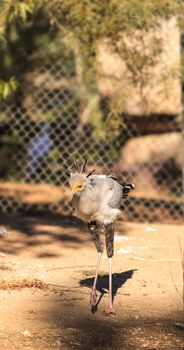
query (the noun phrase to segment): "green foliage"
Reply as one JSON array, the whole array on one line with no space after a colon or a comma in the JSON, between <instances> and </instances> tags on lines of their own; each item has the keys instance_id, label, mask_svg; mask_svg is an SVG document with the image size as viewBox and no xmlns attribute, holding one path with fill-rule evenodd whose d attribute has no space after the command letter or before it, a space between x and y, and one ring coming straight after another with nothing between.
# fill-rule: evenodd
<instances>
[{"instance_id":1,"label":"green foliage","mask_svg":"<svg viewBox=\"0 0 184 350\"><path fill-rule=\"evenodd\" d=\"M17 87L17 83L14 77L13 77L7 82L6 82L2 80L0 80L0 98L1 96L4 100L5 99L14 92L16 91Z\"/></svg>"},{"instance_id":2,"label":"green foliage","mask_svg":"<svg viewBox=\"0 0 184 350\"><path fill-rule=\"evenodd\" d=\"M6 44L7 37L6 32L7 27L8 23L18 20L25 22L27 19L28 15L32 13L35 8L35 1L33 0L27 0L23 1L19 0L1 0L0 7L0 44ZM17 87L17 83L14 77L13 77L8 81L3 81L1 78L0 83L0 98L1 98L5 99L15 91L16 91Z\"/></svg>"},{"instance_id":3,"label":"green foliage","mask_svg":"<svg viewBox=\"0 0 184 350\"><path fill-rule=\"evenodd\" d=\"M15 1L17 2L13 2L9 10L9 15L8 20L11 21L12 21L18 18L22 20L22 21L26 21L28 15L33 12L33 6L32 2L29 2L29 4L21 1Z\"/></svg>"},{"instance_id":4,"label":"green foliage","mask_svg":"<svg viewBox=\"0 0 184 350\"><path fill-rule=\"evenodd\" d=\"M79 42L80 48L83 58L83 63L85 66L84 72L88 72L89 80L93 74L89 75L89 67L93 68L94 65L98 42L104 38L108 38L112 46L116 49L119 38L124 33L130 35L134 35L136 29L141 30L143 29L147 31L159 25L162 17L167 19L173 16L181 17L181 13L182 1L180 0L123 0L92 0L54 0L51 2L47 0L40 1L47 10L48 15L53 23L54 21L62 27L72 32ZM126 53L124 56L131 65L132 58Z\"/></svg>"},{"instance_id":5,"label":"green foliage","mask_svg":"<svg viewBox=\"0 0 184 350\"><path fill-rule=\"evenodd\" d=\"M41 1L51 13L54 18L55 16L61 24L71 30L79 37L81 42L87 45L102 37L110 37L117 40L117 34L124 32L131 33L135 31L135 29L145 29L147 30L159 24L160 22L160 18L168 18L180 14L181 1L179 0L129 0L103 0L105 1L97 0L57 0L50 2L46 0Z\"/></svg>"},{"instance_id":6,"label":"green foliage","mask_svg":"<svg viewBox=\"0 0 184 350\"><path fill-rule=\"evenodd\" d=\"M66 71L70 71L71 75L75 76L75 69L79 68L81 85L79 94L85 90L86 99L97 92L96 84L97 80L96 63L99 42L107 38L112 50L117 51L126 63L130 73L130 78L134 84L143 84L148 79L149 67L156 63L162 50L162 41L154 36L147 43L143 42L142 29L146 32L160 25L162 17L166 19L176 15L181 25L183 21L183 2L179 0L95 0L11 0L0 0L0 43L2 50L0 61L0 96L5 99L17 89L16 79L20 82L19 87L26 91L26 86L23 75L32 67L47 61L51 57L55 62L58 58L65 63ZM137 35L137 39L146 50L141 50L134 45L129 46L124 38L124 34L130 38ZM103 114L96 105L93 115L99 125L103 122ZM117 115L121 115L122 110L118 109L110 115L109 120L117 119ZM47 47L47 55L45 55L45 47ZM12 76L16 78L10 80Z\"/></svg>"},{"instance_id":7,"label":"green foliage","mask_svg":"<svg viewBox=\"0 0 184 350\"><path fill-rule=\"evenodd\" d=\"M127 65L131 82L141 88L148 78L152 67L158 62L162 48L162 40L153 34L147 41L143 34L161 25L163 19L168 19L174 16L178 18L178 23L183 27L184 19L184 5L182 0L0 0L0 99L4 100L13 97L15 90L15 109L23 110L21 122L25 125L33 122L37 122L43 119L62 126L64 133L69 122L73 126L73 133L78 133L80 139L80 132L77 128L79 123L85 127L81 116L88 114L87 120L89 133L89 142L101 143L102 142L107 144L119 137L122 130L124 106L126 98L126 91L121 91L114 102L100 95L98 88L99 74L97 67L97 62L99 43L106 41L112 50L120 55ZM0 154L0 158L4 168L8 167L7 173L12 173L12 163L7 161L15 148L25 150L27 146L23 133L17 131L2 140L4 147ZM45 72L50 74L47 81L63 80L65 85L56 88L46 84L43 89L35 84L35 80L44 76ZM57 145L49 155L50 162L59 157ZM85 153L90 160L99 161L98 157L88 150L86 145ZM115 149L113 154L107 147L106 157L111 160L117 156ZM41 100L41 106L37 116L33 116L34 107L38 105ZM6 122L7 115L1 112L0 117L1 122ZM163 72L162 79L167 79L168 72ZM27 107L24 103L26 99L32 101ZM139 45L128 45L137 41ZM91 108L91 100L96 101ZM19 114L15 112L15 118ZM172 71L173 75L178 73Z\"/></svg>"}]
</instances>

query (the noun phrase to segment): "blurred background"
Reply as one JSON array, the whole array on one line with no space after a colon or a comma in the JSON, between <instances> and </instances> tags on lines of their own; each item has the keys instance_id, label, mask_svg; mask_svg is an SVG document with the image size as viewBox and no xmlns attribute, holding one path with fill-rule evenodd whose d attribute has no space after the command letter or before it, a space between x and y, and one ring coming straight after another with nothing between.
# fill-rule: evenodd
<instances>
[{"instance_id":1,"label":"blurred background","mask_svg":"<svg viewBox=\"0 0 184 350\"><path fill-rule=\"evenodd\" d=\"M130 198L123 202L123 216L125 220L140 221L183 222L184 212L184 123L182 103L184 35L183 28L183 4L180 0L130 1L125 0L99 1L70 0L66 1L27 0L1 1L0 8L0 97L0 213L32 213L49 212L67 215L72 213L70 191L68 187L68 176L63 165L65 153L79 159L87 158L89 170L95 168L97 173L116 173L122 182L133 182L136 187Z\"/></svg>"}]
</instances>

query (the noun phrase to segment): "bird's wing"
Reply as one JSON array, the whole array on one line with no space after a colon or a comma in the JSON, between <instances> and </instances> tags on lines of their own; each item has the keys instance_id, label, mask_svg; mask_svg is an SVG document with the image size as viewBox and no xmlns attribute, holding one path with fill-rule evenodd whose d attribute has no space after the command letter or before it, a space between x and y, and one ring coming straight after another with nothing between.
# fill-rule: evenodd
<instances>
[{"instance_id":1,"label":"bird's wing","mask_svg":"<svg viewBox=\"0 0 184 350\"><path fill-rule=\"evenodd\" d=\"M119 181L116 176L112 174L110 175L98 175L94 174L96 175L91 176L89 182L89 186L93 187L97 187L99 191L101 187L102 189L102 195L105 195L106 199L110 198L109 199L109 205L113 207L119 207L122 198L127 198L131 190L135 189L135 185L131 183L127 184L119 182Z\"/></svg>"},{"instance_id":2,"label":"bird's wing","mask_svg":"<svg viewBox=\"0 0 184 350\"><path fill-rule=\"evenodd\" d=\"M122 186L115 180L111 178L108 178L105 180L106 184L106 193L107 197L106 202L107 203L109 207L114 208L119 208L120 204L121 204L122 196Z\"/></svg>"},{"instance_id":3,"label":"bird's wing","mask_svg":"<svg viewBox=\"0 0 184 350\"><path fill-rule=\"evenodd\" d=\"M122 186L115 180L106 175L92 175L88 182L88 187L99 202L100 206L109 206L113 208L119 208L123 194L122 190Z\"/></svg>"}]
</instances>

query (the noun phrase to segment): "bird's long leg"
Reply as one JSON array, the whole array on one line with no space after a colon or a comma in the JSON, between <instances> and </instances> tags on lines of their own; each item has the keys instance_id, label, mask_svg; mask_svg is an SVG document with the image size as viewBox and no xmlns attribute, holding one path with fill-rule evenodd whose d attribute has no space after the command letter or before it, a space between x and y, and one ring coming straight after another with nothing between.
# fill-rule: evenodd
<instances>
[{"instance_id":1,"label":"bird's long leg","mask_svg":"<svg viewBox=\"0 0 184 350\"><path fill-rule=\"evenodd\" d=\"M113 224L106 224L104 226L106 238L106 245L107 255L109 259L109 305L105 313L108 317L111 314L115 314L115 311L113 305L112 285L112 259L114 251L114 228Z\"/></svg>"},{"instance_id":2,"label":"bird's long leg","mask_svg":"<svg viewBox=\"0 0 184 350\"><path fill-rule=\"evenodd\" d=\"M109 258L109 307L107 311L108 313L106 314L115 314L115 311L113 307L113 303L112 288L112 258L113 257Z\"/></svg>"},{"instance_id":3,"label":"bird's long leg","mask_svg":"<svg viewBox=\"0 0 184 350\"><path fill-rule=\"evenodd\" d=\"M99 229L96 222L94 221L92 221L88 223L88 227L90 231L92 238L98 252L99 253L97 262L96 269L95 277L92 289L90 295L90 302L91 306L94 306L96 303L97 299L96 286L98 277L99 269L101 258L103 251L103 244L100 239Z\"/></svg>"},{"instance_id":4,"label":"bird's long leg","mask_svg":"<svg viewBox=\"0 0 184 350\"><path fill-rule=\"evenodd\" d=\"M98 258L96 268L95 277L92 289L90 295L90 302L91 306L94 306L96 303L97 299L96 286L99 272L99 268L102 254L102 252L99 252L98 254Z\"/></svg>"}]
</instances>

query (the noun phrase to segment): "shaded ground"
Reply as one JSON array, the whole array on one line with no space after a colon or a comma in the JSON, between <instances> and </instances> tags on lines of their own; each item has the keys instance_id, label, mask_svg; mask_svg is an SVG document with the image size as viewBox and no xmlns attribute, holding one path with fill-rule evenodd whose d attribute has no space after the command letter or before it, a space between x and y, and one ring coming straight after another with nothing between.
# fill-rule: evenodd
<instances>
[{"instance_id":1,"label":"shaded ground","mask_svg":"<svg viewBox=\"0 0 184 350\"><path fill-rule=\"evenodd\" d=\"M164 349L171 350L183 349L183 331L174 327L174 322L182 321L182 306L181 299L176 290L182 292L182 277L181 256L179 248L178 235L183 238L184 226L125 223L121 221L117 224L115 247L116 254L113 263L114 303L117 314L108 318L103 315L108 299L108 277L106 273L108 269L108 262L106 257L102 260L101 273L98 282L98 294L99 298L97 307L92 310L89 305L89 294L93 281L96 258L96 252L85 225L75 218L44 215L40 217L25 218L19 217L1 217L1 225L7 228L8 233L0 242L0 345L1 350L28 349L47 349L51 350L70 349L110 349L137 350L141 349L154 350Z\"/></svg>"}]
</instances>

